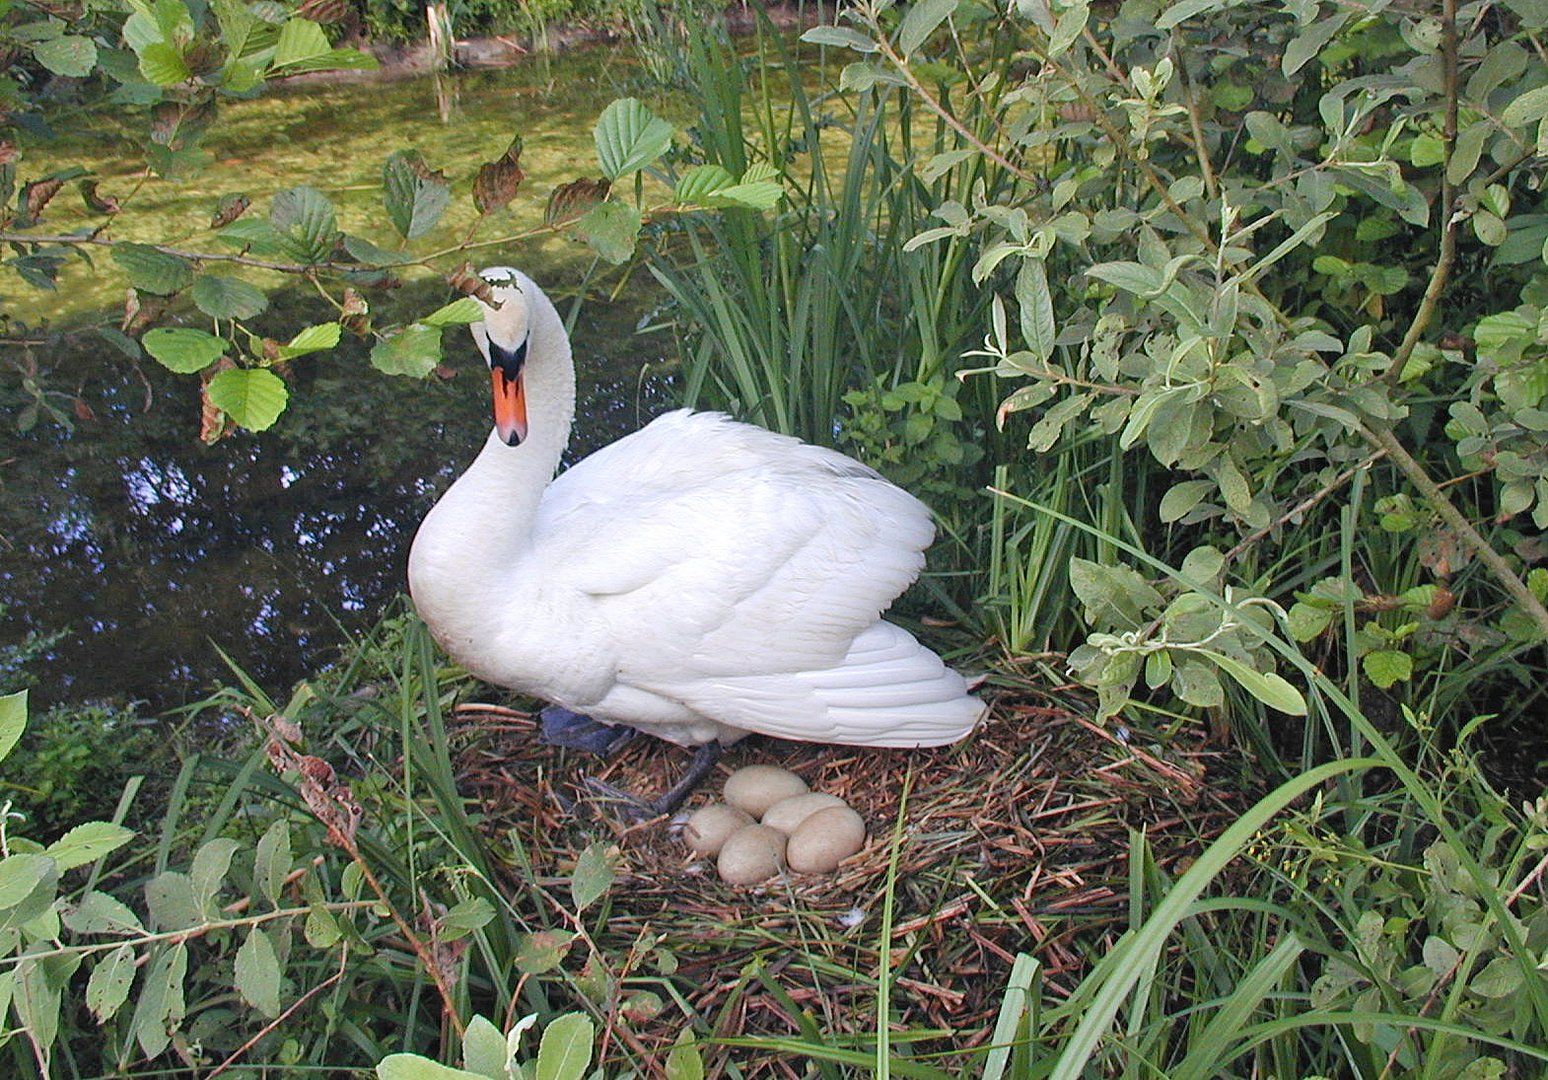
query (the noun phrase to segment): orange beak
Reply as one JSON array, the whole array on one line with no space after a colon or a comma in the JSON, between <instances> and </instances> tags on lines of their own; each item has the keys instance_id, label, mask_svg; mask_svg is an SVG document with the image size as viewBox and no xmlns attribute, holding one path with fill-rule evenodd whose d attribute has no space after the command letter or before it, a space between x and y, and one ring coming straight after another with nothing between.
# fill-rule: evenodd
<instances>
[{"instance_id":1,"label":"orange beak","mask_svg":"<svg viewBox=\"0 0 1548 1080\"><path fill-rule=\"evenodd\" d=\"M491 367L493 398L494 424L500 437L508 446L516 446L527 437L528 425L523 373L519 368L510 377L502 366Z\"/></svg>"}]
</instances>

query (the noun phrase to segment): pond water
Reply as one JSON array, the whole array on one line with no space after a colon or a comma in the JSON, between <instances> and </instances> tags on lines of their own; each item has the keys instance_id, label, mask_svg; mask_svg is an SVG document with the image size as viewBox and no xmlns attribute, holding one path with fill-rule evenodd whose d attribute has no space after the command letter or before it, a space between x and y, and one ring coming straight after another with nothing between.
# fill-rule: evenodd
<instances>
[{"instance_id":1,"label":"pond water","mask_svg":"<svg viewBox=\"0 0 1548 1080\"><path fill-rule=\"evenodd\" d=\"M293 370L291 406L274 429L260 435L241 433L208 448L198 441L198 385L147 362L136 367L100 346L27 357L45 385L80 398L91 414L69 429L45 418L23 433L15 422L26 401L12 372L0 381L0 655L29 638L59 636L29 663L35 704L101 699L136 700L157 711L196 699L229 676L216 645L276 695L331 656L348 633L366 630L404 589L405 552L421 516L474 455L490 427L486 378L467 334L453 330L445 339L455 377L414 382L380 375L369 367L364 343L349 343ZM315 87L254 102L214 147L224 169L244 171L255 206L291 184L314 182L339 202L343 227L350 228L351 199L379 199L381 161L397 145L415 145L455 179L504 149L519 114L528 149L529 192L512 214L538 215L548 190L583 167L576 141L589 153L591 120L621 89L618 55L591 53L461 79ZM580 382L574 456L611 441L671 405L670 371L659 362L671 342L634 331L655 302L638 275L620 300L593 296L583 308L574 332ZM483 261L516 263L561 294L580 279L580 256L562 239L545 246L481 253ZM122 282L75 269L47 314L116 323L119 315L104 309ZM229 178L201 176L196 183L146 189L170 213L202 213ZM278 335L327 315L314 298L285 292L266 317ZM425 313L448 298L434 283L403 289L387 301L388 309ZM25 318L29 299L7 287L6 308ZM449 125L438 122L438 95L456 99ZM269 150L243 149L242 140L268 140ZM538 101L534 86L564 89ZM91 163L107 176L112 162L101 156Z\"/></svg>"}]
</instances>

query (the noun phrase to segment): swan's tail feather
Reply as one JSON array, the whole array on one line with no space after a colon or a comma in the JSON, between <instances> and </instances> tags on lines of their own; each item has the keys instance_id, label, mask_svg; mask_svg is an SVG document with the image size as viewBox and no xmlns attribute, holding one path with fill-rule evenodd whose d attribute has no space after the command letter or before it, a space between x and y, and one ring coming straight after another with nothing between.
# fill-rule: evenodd
<instances>
[{"instance_id":1,"label":"swan's tail feather","mask_svg":"<svg viewBox=\"0 0 1548 1080\"><path fill-rule=\"evenodd\" d=\"M717 720L740 728L782 738L850 745L902 748L939 746L955 742L969 734L987 711L982 701L968 694L964 679L900 627L882 621L859 635L840 666L783 677L764 676L727 680L727 702L735 701L739 716L720 715Z\"/></svg>"}]
</instances>

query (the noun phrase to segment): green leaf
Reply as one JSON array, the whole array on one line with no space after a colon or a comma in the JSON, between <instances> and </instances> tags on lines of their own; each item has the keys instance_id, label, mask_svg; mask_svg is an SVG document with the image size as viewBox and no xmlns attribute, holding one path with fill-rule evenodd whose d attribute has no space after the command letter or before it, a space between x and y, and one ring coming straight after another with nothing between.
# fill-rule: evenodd
<instances>
[{"instance_id":1,"label":"green leaf","mask_svg":"<svg viewBox=\"0 0 1548 1080\"><path fill-rule=\"evenodd\" d=\"M191 294L195 303L203 313L217 319L249 319L263 312L268 307L268 298L260 289L238 278L215 274L202 274L194 280Z\"/></svg>"},{"instance_id":2,"label":"green leaf","mask_svg":"<svg viewBox=\"0 0 1548 1080\"><path fill-rule=\"evenodd\" d=\"M440 220L451 201L451 187L444 174L430 169L417 150L398 150L389 157L384 167L384 198L388 217L399 234L407 239L415 239L430 231Z\"/></svg>"},{"instance_id":3,"label":"green leaf","mask_svg":"<svg viewBox=\"0 0 1548 1080\"><path fill-rule=\"evenodd\" d=\"M1224 703L1224 691L1215 672L1208 664L1188 653L1182 653L1174 661L1172 689L1184 702L1199 707L1218 707Z\"/></svg>"},{"instance_id":4,"label":"green leaf","mask_svg":"<svg viewBox=\"0 0 1548 1080\"><path fill-rule=\"evenodd\" d=\"M542 930L523 935L518 944L514 959L514 965L519 972L531 975L540 974L557 969L569 951L576 937L575 932L563 930Z\"/></svg>"},{"instance_id":5,"label":"green leaf","mask_svg":"<svg viewBox=\"0 0 1548 1080\"><path fill-rule=\"evenodd\" d=\"M1166 31L1193 17L1227 6L1227 0L1181 0L1167 9L1155 22L1156 30Z\"/></svg>"},{"instance_id":6,"label":"green leaf","mask_svg":"<svg viewBox=\"0 0 1548 1080\"><path fill-rule=\"evenodd\" d=\"M321 26L307 19L298 17L287 20L280 29L272 65L276 69L303 65L319 60L333 51Z\"/></svg>"},{"instance_id":7,"label":"green leaf","mask_svg":"<svg viewBox=\"0 0 1548 1080\"><path fill-rule=\"evenodd\" d=\"M1275 672L1260 672L1234 658L1208 650L1200 650L1201 654L1206 656L1242 687L1264 704L1286 714L1297 716L1307 715L1307 704L1301 692Z\"/></svg>"},{"instance_id":8,"label":"green leaf","mask_svg":"<svg viewBox=\"0 0 1548 1080\"><path fill-rule=\"evenodd\" d=\"M1502 122L1508 127L1519 127L1534 123L1548 116L1548 86L1539 86L1520 95L1506 105L1501 115Z\"/></svg>"},{"instance_id":9,"label":"green leaf","mask_svg":"<svg viewBox=\"0 0 1548 1080\"><path fill-rule=\"evenodd\" d=\"M377 1080L487 1080L484 1074L446 1066L417 1054L397 1053L384 1058L376 1067Z\"/></svg>"},{"instance_id":10,"label":"green leaf","mask_svg":"<svg viewBox=\"0 0 1548 1080\"><path fill-rule=\"evenodd\" d=\"M178 943L161 952L144 981L131 1024L131 1030L146 1056L152 1058L160 1055L171 1043L170 1031L179 1026L185 1014L185 1006L183 986L187 967L187 948L185 944Z\"/></svg>"},{"instance_id":11,"label":"green leaf","mask_svg":"<svg viewBox=\"0 0 1548 1080\"><path fill-rule=\"evenodd\" d=\"M97 934L108 933L121 935L142 932L144 927L133 911L120 901L105 892L94 890L86 894L75 907L64 909L63 923L73 931L80 934Z\"/></svg>"},{"instance_id":12,"label":"green leaf","mask_svg":"<svg viewBox=\"0 0 1548 1080\"><path fill-rule=\"evenodd\" d=\"M439 328L450 325L467 325L482 321L484 317L483 309L476 299L465 296L449 303L417 321L422 325Z\"/></svg>"},{"instance_id":13,"label":"green leaf","mask_svg":"<svg viewBox=\"0 0 1548 1080\"><path fill-rule=\"evenodd\" d=\"M734 184L736 179L721 165L710 163L696 166L686 171L679 180L674 191L674 198L678 205L693 204L707 205L706 199L717 192Z\"/></svg>"},{"instance_id":14,"label":"green leaf","mask_svg":"<svg viewBox=\"0 0 1548 1080\"><path fill-rule=\"evenodd\" d=\"M279 1016L281 971L277 955L268 934L260 927L254 926L235 957L235 985L243 1000L269 1019Z\"/></svg>"},{"instance_id":15,"label":"green leaf","mask_svg":"<svg viewBox=\"0 0 1548 1080\"><path fill-rule=\"evenodd\" d=\"M201 924L203 917L189 877L178 871L165 871L145 884L144 891L151 925L158 931L172 931L188 929Z\"/></svg>"},{"instance_id":16,"label":"green leaf","mask_svg":"<svg viewBox=\"0 0 1548 1080\"><path fill-rule=\"evenodd\" d=\"M577 1013L568 1013L558 1017L549 1023L543 1034L538 1054L536 1076L537 1080L581 1080L591 1060L595 1027L587 1016Z\"/></svg>"},{"instance_id":17,"label":"green leaf","mask_svg":"<svg viewBox=\"0 0 1548 1080\"><path fill-rule=\"evenodd\" d=\"M692 1030L686 1029L681 1032L667 1058L665 1066L666 1080L703 1080L705 1074L703 1062Z\"/></svg>"},{"instance_id":18,"label":"green leaf","mask_svg":"<svg viewBox=\"0 0 1548 1080\"><path fill-rule=\"evenodd\" d=\"M1093 625L1114 625L1126 628L1139 626L1144 619L1145 609L1161 605L1161 596L1142 576L1129 567L1100 564L1072 556L1069 566L1069 579L1073 590L1086 608L1086 620Z\"/></svg>"},{"instance_id":19,"label":"green leaf","mask_svg":"<svg viewBox=\"0 0 1548 1080\"><path fill-rule=\"evenodd\" d=\"M33 47L33 53L38 62L54 74L68 77L83 78L90 75L97 62L97 51L95 43L88 37L73 35L64 35L38 44Z\"/></svg>"},{"instance_id":20,"label":"green leaf","mask_svg":"<svg viewBox=\"0 0 1548 1080\"><path fill-rule=\"evenodd\" d=\"M446 913L441 920L442 933L441 940L450 942L484 927L494 918L495 912L489 901L482 897L471 897L461 901Z\"/></svg>"},{"instance_id":21,"label":"green leaf","mask_svg":"<svg viewBox=\"0 0 1548 1080\"><path fill-rule=\"evenodd\" d=\"M1040 259L1025 259L1018 273L1015 290L1019 308L1020 326L1028 348L1039 362L1046 363L1053 354L1057 333L1051 295L1044 262Z\"/></svg>"},{"instance_id":22,"label":"green leaf","mask_svg":"<svg viewBox=\"0 0 1548 1080\"><path fill-rule=\"evenodd\" d=\"M599 841L591 844L581 852L571 878L570 890L577 912L584 910L606 893L614 879L616 858L607 842Z\"/></svg>"},{"instance_id":23,"label":"green leaf","mask_svg":"<svg viewBox=\"0 0 1548 1080\"><path fill-rule=\"evenodd\" d=\"M240 846L234 839L219 837L202 844L195 855L189 870L190 882L197 902L207 918L214 915L213 902L229 869L232 858Z\"/></svg>"},{"instance_id":24,"label":"green leaf","mask_svg":"<svg viewBox=\"0 0 1548 1080\"><path fill-rule=\"evenodd\" d=\"M59 870L52 859L40 854L20 853L11 855L0 861L0 912L8 912L12 915L7 921L13 923L25 922L41 911L36 900L40 893L47 893L47 902L52 902L52 883L57 882Z\"/></svg>"},{"instance_id":25,"label":"green leaf","mask_svg":"<svg viewBox=\"0 0 1548 1080\"><path fill-rule=\"evenodd\" d=\"M333 348L338 345L342 335L342 325L337 322L328 322L307 327L296 333L288 343L280 347L277 359L286 360Z\"/></svg>"},{"instance_id":26,"label":"green leaf","mask_svg":"<svg viewBox=\"0 0 1548 1080\"><path fill-rule=\"evenodd\" d=\"M244 428L256 432L268 429L284 411L288 402L288 390L284 381L271 371L259 369L228 369L215 375L206 387L209 400Z\"/></svg>"},{"instance_id":27,"label":"green leaf","mask_svg":"<svg viewBox=\"0 0 1548 1080\"><path fill-rule=\"evenodd\" d=\"M43 854L54 859L60 872L90 863L120 847L135 835L134 831L120 825L99 821L93 821L76 826L45 848Z\"/></svg>"},{"instance_id":28,"label":"green leaf","mask_svg":"<svg viewBox=\"0 0 1548 1080\"><path fill-rule=\"evenodd\" d=\"M494 1024L481 1015L475 1015L466 1028L462 1040L463 1065L468 1070L493 1080L507 1080L506 1066L510 1058L506 1038Z\"/></svg>"},{"instance_id":29,"label":"green leaf","mask_svg":"<svg viewBox=\"0 0 1548 1080\"><path fill-rule=\"evenodd\" d=\"M1171 523L1180 520L1202 501L1205 496L1216 488L1212 481L1205 480L1189 480L1173 485L1162 498L1159 508L1160 521Z\"/></svg>"},{"instance_id":30,"label":"green leaf","mask_svg":"<svg viewBox=\"0 0 1548 1080\"><path fill-rule=\"evenodd\" d=\"M186 81L193 76L178 47L166 42L153 42L138 51L140 72L150 82L161 87L170 87Z\"/></svg>"},{"instance_id":31,"label":"green leaf","mask_svg":"<svg viewBox=\"0 0 1548 1080\"><path fill-rule=\"evenodd\" d=\"M594 129L594 141L603 173L610 181L639 170L651 164L665 152L672 140L673 126L655 115L637 98L625 98L613 101L601 114Z\"/></svg>"},{"instance_id":32,"label":"green leaf","mask_svg":"<svg viewBox=\"0 0 1548 1080\"><path fill-rule=\"evenodd\" d=\"M337 921L327 908L319 905L314 905L309 910L304 925L304 935L308 943L315 948L327 949L338 942L343 936Z\"/></svg>"},{"instance_id":33,"label":"green leaf","mask_svg":"<svg viewBox=\"0 0 1548 1080\"><path fill-rule=\"evenodd\" d=\"M574 227L599 256L611 264L621 265L633 255L641 224L640 214L633 207L620 202L609 200L594 206L576 222Z\"/></svg>"},{"instance_id":34,"label":"green leaf","mask_svg":"<svg viewBox=\"0 0 1548 1080\"><path fill-rule=\"evenodd\" d=\"M25 730L27 714L28 691L24 689L16 692L0 696L0 761L4 760L11 752Z\"/></svg>"},{"instance_id":35,"label":"green leaf","mask_svg":"<svg viewBox=\"0 0 1548 1080\"><path fill-rule=\"evenodd\" d=\"M177 256L160 251L150 245L122 242L114 245L111 252L112 258L127 272L130 284L140 291L160 295L171 295L190 285L194 279L193 269L187 261Z\"/></svg>"},{"instance_id":36,"label":"green leaf","mask_svg":"<svg viewBox=\"0 0 1548 1080\"><path fill-rule=\"evenodd\" d=\"M276 194L271 204L270 221L285 247L297 258L312 263L323 262L332 256L337 235L335 211L330 201L320 192L309 186L301 185Z\"/></svg>"},{"instance_id":37,"label":"green leaf","mask_svg":"<svg viewBox=\"0 0 1548 1080\"><path fill-rule=\"evenodd\" d=\"M442 359L441 328L415 323L377 342L372 348L370 356L372 366L386 374L422 378L429 374Z\"/></svg>"},{"instance_id":38,"label":"green leaf","mask_svg":"<svg viewBox=\"0 0 1548 1080\"><path fill-rule=\"evenodd\" d=\"M810 28L802 34L800 40L807 43L816 45L848 48L863 54L869 54L878 51L878 45L870 37L851 28L828 25L821 25Z\"/></svg>"},{"instance_id":39,"label":"green leaf","mask_svg":"<svg viewBox=\"0 0 1548 1080\"><path fill-rule=\"evenodd\" d=\"M1334 612L1331 608L1298 601L1287 612L1288 626L1292 637L1298 642L1310 641L1320 635L1331 622Z\"/></svg>"},{"instance_id":40,"label":"green leaf","mask_svg":"<svg viewBox=\"0 0 1548 1080\"><path fill-rule=\"evenodd\" d=\"M266 899L275 907L279 907L283 884L291 869L293 860L288 822L282 817L272 823L256 846L254 854L253 874L254 882Z\"/></svg>"},{"instance_id":41,"label":"green leaf","mask_svg":"<svg viewBox=\"0 0 1548 1080\"><path fill-rule=\"evenodd\" d=\"M1524 982L1521 966L1513 957L1499 956L1492 960L1468 982L1468 990L1483 997L1494 999L1508 998L1520 991Z\"/></svg>"},{"instance_id":42,"label":"green leaf","mask_svg":"<svg viewBox=\"0 0 1548 1080\"><path fill-rule=\"evenodd\" d=\"M1134 262L1121 261L1098 264L1085 269L1086 274L1113 285L1125 291L1144 297L1158 294L1166 283L1162 271Z\"/></svg>"},{"instance_id":43,"label":"green leaf","mask_svg":"<svg viewBox=\"0 0 1548 1080\"><path fill-rule=\"evenodd\" d=\"M1285 46L1281 64L1282 73L1287 78L1292 76L1311 59L1315 58L1342 28L1348 17L1346 13L1333 11L1315 20Z\"/></svg>"},{"instance_id":44,"label":"green leaf","mask_svg":"<svg viewBox=\"0 0 1548 1080\"><path fill-rule=\"evenodd\" d=\"M132 945L124 944L97 961L87 985L85 999L87 1006L100 1024L105 1023L114 1016L126 1001L136 971L135 954Z\"/></svg>"},{"instance_id":45,"label":"green leaf","mask_svg":"<svg viewBox=\"0 0 1548 1080\"><path fill-rule=\"evenodd\" d=\"M903 19L898 32L897 47L906 59L918 50L939 25L955 11L959 4L959 0L916 0Z\"/></svg>"},{"instance_id":46,"label":"green leaf","mask_svg":"<svg viewBox=\"0 0 1548 1080\"><path fill-rule=\"evenodd\" d=\"M229 345L226 340L201 330L186 328L157 328L145 332L141 344L156 360L171 371L185 374L201 371L220 358Z\"/></svg>"},{"instance_id":47,"label":"green leaf","mask_svg":"<svg viewBox=\"0 0 1548 1080\"><path fill-rule=\"evenodd\" d=\"M1373 684L1382 689L1388 689L1397 682L1409 679L1412 674L1413 662L1411 657L1404 652L1393 650L1377 650L1367 653L1362 659L1362 669Z\"/></svg>"}]
</instances>

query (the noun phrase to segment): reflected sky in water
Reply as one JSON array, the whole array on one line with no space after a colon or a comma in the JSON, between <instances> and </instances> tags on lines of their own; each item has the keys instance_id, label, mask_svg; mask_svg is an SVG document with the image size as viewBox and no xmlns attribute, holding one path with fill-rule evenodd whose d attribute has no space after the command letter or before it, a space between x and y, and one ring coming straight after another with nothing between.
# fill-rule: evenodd
<instances>
[{"instance_id":1,"label":"reflected sky in water","mask_svg":"<svg viewBox=\"0 0 1548 1080\"><path fill-rule=\"evenodd\" d=\"M417 382L378 375L369 368L364 344L347 343L320 363L295 367L290 408L274 429L262 435L240 434L209 448L198 443L197 381L170 375L147 360L139 372L94 350L49 356L44 374L59 389L79 387L96 416L70 433L46 420L23 436L9 422L0 436L0 645L14 645L29 632L66 634L33 665L36 704L111 698L143 701L157 711L197 699L229 676L215 648L222 648L276 697L333 655L346 633L364 631L403 590L407 547L421 517L476 453L489 428L488 384L467 335L452 330L445 339L455 378ZM641 312L597 300L582 311L575 333L580 385L572 458L611 441L672 405L670 387L654 360L664 342L632 333ZM3 415L14 417L23 400L8 383Z\"/></svg>"}]
</instances>

